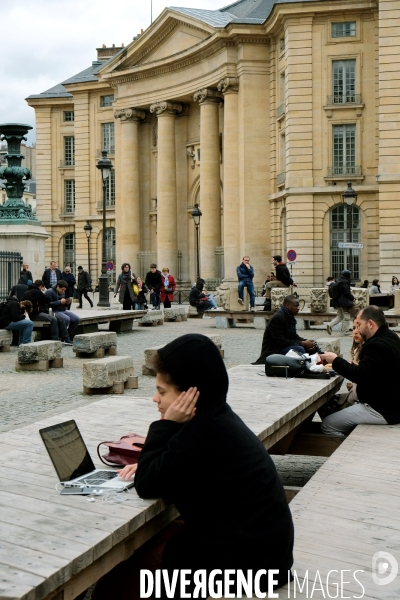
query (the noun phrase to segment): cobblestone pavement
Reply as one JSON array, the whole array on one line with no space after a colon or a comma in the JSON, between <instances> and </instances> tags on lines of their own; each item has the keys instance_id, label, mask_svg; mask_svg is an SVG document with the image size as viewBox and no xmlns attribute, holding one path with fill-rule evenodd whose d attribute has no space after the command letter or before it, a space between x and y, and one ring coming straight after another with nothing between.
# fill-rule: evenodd
<instances>
[{"instance_id":1,"label":"cobblestone pavement","mask_svg":"<svg viewBox=\"0 0 400 600\"><path fill-rule=\"evenodd\" d=\"M31 423L46 416L62 413L74 407L90 404L99 400L102 396L89 396L82 393L82 364L85 359L76 359L71 347L63 347L64 369L51 369L46 372L15 372L15 363L17 356L17 347L12 347L10 353L0 353L0 432L18 428ZM222 340L222 346L225 352L225 363L227 368L242 364L247 364L256 360L260 351L263 331L250 325L239 325L235 328L226 330L216 330L213 319L190 319L186 322L174 323L165 322L163 326L151 327L139 327L135 322L132 332L118 334L118 343L117 350L119 355L131 355L134 359L135 374L139 374L139 390L125 390L125 395L152 397L154 393L154 377L142 376L141 370L145 348L165 344L179 336L188 333L220 333ZM326 331L319 329L311 331L299 331L299 335L316 339L326 336ZM344 356L348 356L351 343L351 337L341 339L341 350Z\"/></svg>"}]
</instances>

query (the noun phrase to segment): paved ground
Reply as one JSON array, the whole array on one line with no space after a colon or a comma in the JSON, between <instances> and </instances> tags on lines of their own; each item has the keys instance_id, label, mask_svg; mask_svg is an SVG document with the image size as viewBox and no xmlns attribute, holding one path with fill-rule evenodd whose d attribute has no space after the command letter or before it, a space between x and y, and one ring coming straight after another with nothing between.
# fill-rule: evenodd
<instances>
[{"instance_id":1,"label":"paved ground","mask_svg":"<svg viewBox=\"0 0 400 600\"><path fill-rule=\"evenodd\" d=\"M12 346L10 353L0 353L0 432L14 429L32 423L41 418L67 411L76 406L86 405L98 401L102 396L86 396L82 390L82 359L76 359L71 347L63 347L64 369L51 369L47 372L15 372L17 348ZM188 333L221 333L222 345L225 351L225 363L227 368L241 364L247 364L256 360L260 352L263 330L254 329L252 325L239 325L236 329L216 330L213 319L188 319L187 322L169 323L156 327L138 327L135 322L131 333L118 334L118 354L128 354L134 357L135 373L139 375L139 390L126 390L124 394L151 398L154 393L154 378L141 375L144 349L150 347L166 343L181 335ZM301 336L316 339L327 335L323 329L299 332ZM344 356L348 356L351 343L351 337L341 339L341 350Z\"/></svg>"}]
</instances>

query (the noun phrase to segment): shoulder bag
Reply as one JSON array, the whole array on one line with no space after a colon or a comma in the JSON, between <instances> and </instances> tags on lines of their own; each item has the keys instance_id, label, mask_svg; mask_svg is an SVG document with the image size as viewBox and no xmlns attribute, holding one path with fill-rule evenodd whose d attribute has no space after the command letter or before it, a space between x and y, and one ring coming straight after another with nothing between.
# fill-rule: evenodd
<instances>
[{"instance_id":1,"label":"shoulder bag","mask_svg":"<svg viewBox=\"0 0 400 600\"><path fill-rule=\"evenodd\" d=\"M144 445L146 438L134 433L129 433L126 435L121 437L119 441L105 441L98 444L97 449L98 456L102 462L108 466L124 466L137 463L142 449ZM108 454L100 455L100 447L103 445L107 446L109 450Z\"/></svg>"}]
</instances>

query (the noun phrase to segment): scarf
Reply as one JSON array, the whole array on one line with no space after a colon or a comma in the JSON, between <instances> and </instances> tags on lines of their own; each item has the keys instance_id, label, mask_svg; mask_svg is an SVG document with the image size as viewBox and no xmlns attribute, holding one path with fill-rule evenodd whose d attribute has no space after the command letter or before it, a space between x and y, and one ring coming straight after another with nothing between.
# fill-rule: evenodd
<instances>
[{"instance_id":1,"label":"scarf","mask_svg":"<svg viewBox=\"0 0 400 600\"><path fill-rule=\"evenodd\" d=\"M294 316L282 305L280 308L280 310L284 315L288 325L289 329L289 334L294 337L296 334L296 320Z\"/></svg>"},{"instance_id":2,"label":"scarf","mask_svg":"<svg viewBox=\"0 0 400 600\"><path fill-rule=\"evenodd\" d=\"M164 275L163 273L164 281L164 287L169 287L169 274Z\"/></svg>"}]
</instances>

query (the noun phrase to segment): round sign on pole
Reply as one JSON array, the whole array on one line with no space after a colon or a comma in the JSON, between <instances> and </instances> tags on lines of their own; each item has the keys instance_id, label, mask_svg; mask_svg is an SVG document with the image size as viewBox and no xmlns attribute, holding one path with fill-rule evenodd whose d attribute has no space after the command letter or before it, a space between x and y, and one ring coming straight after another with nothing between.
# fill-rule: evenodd
<instances>
[{"instance_id":1,"label":"round sign on pole","mask_svg":"<svg viewBox=\"0 0 400 600\"><path fill-rule=\"evenodd\" d=\"M289 262L293 262L296 260L297 256L297 254L295 250L291 249L287 251L287 259Z\"/></svg>"},{"instance_id":2,"label":"round sign on pole","mask_svg":"<svg viewBox=\"0 0 400 600\"><path fill-rule=\"evenodd\" d=\"M106 264L106 270L109 271L113 271L114 267L114 263L112 261L108 261Z\"/></svg>"}]
</instances>

